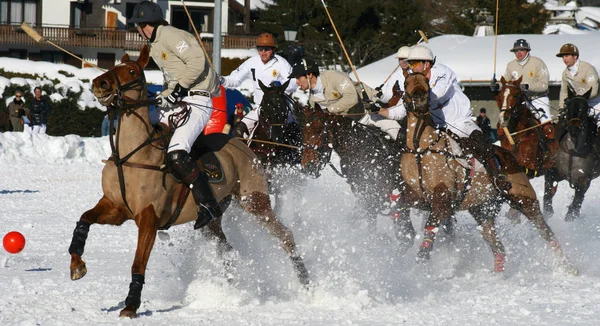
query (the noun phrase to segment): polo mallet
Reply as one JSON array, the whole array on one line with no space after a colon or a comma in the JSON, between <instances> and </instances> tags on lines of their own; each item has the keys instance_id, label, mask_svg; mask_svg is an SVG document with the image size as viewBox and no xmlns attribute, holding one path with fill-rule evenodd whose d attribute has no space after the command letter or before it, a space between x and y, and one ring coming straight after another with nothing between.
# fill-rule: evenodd
<instances>
[{"instance_id":1,"label":"polo mallet","mask_svg":"<svg viewBox=\"0 0 600 326\"><path fill-rule=\"evenodd\" d=\"M493 65L494 63L493 72L493 76L490 84L490 88L491 92L498 91L497 87L496 70L496 63L497 47L498 25L498 10L499 3L498 5L499 0L496 0L496 8L495 23L495 27L494 48L494 54ZM511 140L511 138L508 139Z\"/></svg>"},{"instance_id":2,"label":"polo mallet","mask_svg":"<svg viewBox=\"0 0 600 326\"><path fill-rule=\"evenodd\" d=\"M370 102L370 100L362 83L359 78L356 70L348 54L336 27L335 23L333 21L326 4L324 0L321 0L331 24L339 41L339 42L348 62L352 70L360 88L363 97L363 101Z\"/></svg>"},{"instance_id":3,"label":"polo mallet","mask_svg":"<svg viewBox=\"0 0 600 326\"><path fill-rule=\"evenodd\" d=\"M185 3L184 0L181 0L182 5L186 13L190 23L195 33L195 35L200 45L211 68L214 70L214 67L212 61L208 55L208 54L204 46L200 36L193 21Z\"/></svg>"},{"instance_id":4,"label":"polo mallet","mask_svg":"<svg viewBox=\"0 0 600 326\"><path fill-rule=\"evenodd\" d=\"M51 45L68 54L84 63L100 70L104 72L107 70L102 68L101 68L96 65L85 60L70 52L50 41L43 37L36 31L27 23L23 22L20 26L23 31L34 40L39 43L47 43Z\"/></svg>"}]
</instances>

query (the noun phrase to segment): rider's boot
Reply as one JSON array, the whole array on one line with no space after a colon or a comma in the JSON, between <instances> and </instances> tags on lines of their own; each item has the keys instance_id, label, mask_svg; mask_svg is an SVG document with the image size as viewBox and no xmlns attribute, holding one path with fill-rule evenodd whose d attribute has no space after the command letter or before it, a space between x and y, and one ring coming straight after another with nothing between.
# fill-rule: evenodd
<instances>
[{"instance_id":1,"label":"rider's boot","mask_svg":"<svg viewBox=\"0 0 600 326\"><path fill-rule=\"evenodd\" d=\"M247 125L242 121L241 121L237 123L234 128L233 135L235 137L241 138L245 138L245 134L249 135L249 133Z\"/></svg>"},{"instance_id":2,"label":"rider's boot","mask_svg":"<svg viewBox=\"0 0 600 326\"><path fill-rule=\"evenodd\" d=\"M492 176L494 184L499 191L506 193L512 188L512 184L508 179L506 175L502 174L500 167L494 155L492 145L487 143L485 137L481 131L477 130L472 132L467 140L469 146L468 150L473 156L483 164L487 172Z\"/></svg>"},{"instance_id":3,"label":"rider's boot","mask_svg":"<svg viewBox=\"0 0 600 326\"><path fill-rule=\"evenodd\" d=\"M222 216L222 211L213 193L207 178L201 169L196 164L186 151L182 150L167 153L167 163L175 177L186 185L190 187L195 201L198 207L197 219L193 229L200 229L212 221Z\"/></svg>"}]
</instances>

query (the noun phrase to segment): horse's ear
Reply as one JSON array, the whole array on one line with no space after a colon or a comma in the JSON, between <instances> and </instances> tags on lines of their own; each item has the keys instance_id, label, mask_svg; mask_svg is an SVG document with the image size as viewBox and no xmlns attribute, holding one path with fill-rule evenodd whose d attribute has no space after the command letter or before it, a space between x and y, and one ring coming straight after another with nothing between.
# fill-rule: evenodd
<instances>
[{"instance_id":1,"label":"horse's ear","mask_svg":"<svg viewBox=\"0 0 600 326\"><path fill-rule=\"evenodd\" d=\"M139 65L143 68L145 68L149 61L149 48L145 43L140 52L140 56L139 56L137 61Z\"/></svg>"},{"instance_id":2,"label":"horse's ear","mask_svg":"<svg viewBox=\"0 0 600 326\"><path fill-rule=\"evenodd\" d=\"M121 63L128 62L126 61L130 61L130 58L128 54L126 52L121 59Z\"/></svg>"},{"instance_id":3,"label":"horse's ear","mask_svg":"<svg viewBox=\"0 0 600 326\"><path fill-rule=\"evenodd\" d=\"M269 88L265 86L263 82L260 79L258 80L259 86L263 92L266 92L268 89Z\"/></svg>"},{"instance_id":4,"label":"horse's ear","mask_svg":"<svg viewBox=\"0 0 600 326\"><path fill-rule=\"evenodd\" d=\"M291 80L292 79L288 79L280 88L282 90L288 89L287 88L288 86Z\"/></svg>"},{"instance_id":5,"label":"horse's ear","mask_svg":"<svg viewBox=\"0 0 600 326\"><path fill-rule=\"evenodd\" d=\"M522 82L523 76L519 77L516 81L516 85L517 83L518 85Z\"/></svg>"},{"instance_id":6,"label":"horse's ear","mask_svg":"<svg viewBox=\"0 0 600 326\"><path fill-rule=\"evenodd\" d=\"M506 84L506 80L503 75L500 80L500 82L502 85Z\"/></svg>"},{"instance_id":7,"label":"horse's ear","mask_svg":"<svg viewBox=\"0 0 600 326\"><path fill-rule=\"evenodd\" d=\"M571 86L568 86L568 93L567 98L572 98L576 96L576 94L574 90L573 90ZM590 90L591 92L591 89Z\"/></svg>"}]
</instances>

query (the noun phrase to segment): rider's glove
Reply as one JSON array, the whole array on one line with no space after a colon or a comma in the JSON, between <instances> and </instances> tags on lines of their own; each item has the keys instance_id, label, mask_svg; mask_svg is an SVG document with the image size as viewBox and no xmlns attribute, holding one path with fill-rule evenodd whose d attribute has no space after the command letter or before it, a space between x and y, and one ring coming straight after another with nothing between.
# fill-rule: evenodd
<instances>
[{"instance_id":1,"label":"rider's glove","mask_svg":"<svg viewBox=\"0 0 600 326\"><path fill-rule=\"evenodd\" d=\"M520 86L521 90L525 91L529 89L529 84L523 83L525 84L520 84Z\"/></svg>"},{"instance_id":2,"label":"rider's glove","mask_svg":"<svg viewBox=\"0 0 600 326\"><path fill-rule=\"evenodd\" d=\"M183 87L178 83L173 90L166 99L170 104L174 105L181 101L185 96L187 96L189 90L188 89Z\"/></svg>"},{"instance_id":3,"label":"rider's glove","mask_svg":"<svg viewBox=\"0 0 600 326\"><path fill-rule=\"evenodd\" d=\"M363 107L364 107L366 111L371 112L378 112L380 109L380 107L375 103L371 101L368 102L364 101L363 102Z\"/></svg>"}]
</instances>

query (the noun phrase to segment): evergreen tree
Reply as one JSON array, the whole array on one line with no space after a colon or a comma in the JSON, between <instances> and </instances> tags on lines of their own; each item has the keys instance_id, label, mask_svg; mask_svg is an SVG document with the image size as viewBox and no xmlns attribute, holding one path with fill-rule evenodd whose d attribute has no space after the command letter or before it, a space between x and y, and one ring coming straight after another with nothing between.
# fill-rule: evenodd
<instances>
[{"instance_id":1,"label":"evergreen tree","mask_svg":"<svg viewBox=\"0 0 600 326\"><path fill-rule=\"evenodd\" d=\"M401 45L414 44L419 38L416 29L424 29L422 15L418 14L422 9L420 2L409 0L327 0L326 4L334 24L354 65L360 67L394 53ZM255 12L256 20L253 27L256 32L272 32L282 44L284 40L283 30L289 26L294 26L298 29L297 43L305 48L305 53L314 58L322 65L331 67L338 66L344 71L349 72L350 68L334 29L320 0L308 1L282 0L272 0L273 4Z\"/></svg>"}]
</instances>

